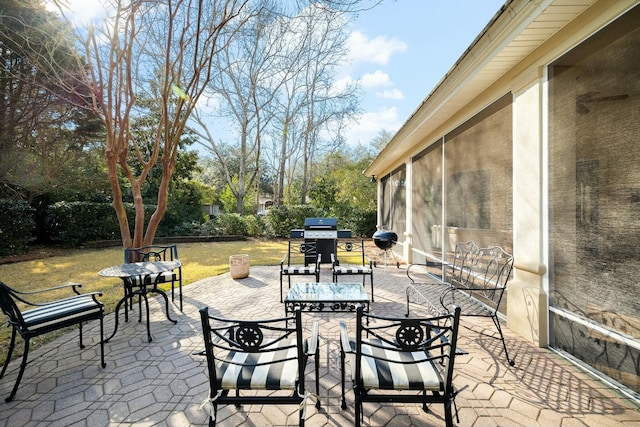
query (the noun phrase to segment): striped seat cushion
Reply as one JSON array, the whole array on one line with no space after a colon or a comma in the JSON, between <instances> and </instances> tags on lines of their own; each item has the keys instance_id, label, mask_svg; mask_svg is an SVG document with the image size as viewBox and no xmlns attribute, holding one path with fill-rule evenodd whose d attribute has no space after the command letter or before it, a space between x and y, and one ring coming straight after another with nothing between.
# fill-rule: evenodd
<instances>
[{"instance_id":1,"label":"striped seat cushion","mask_svg":"<svg viewBox=\"0 0 640 427\"><path fill-rule=\"evenodd\" d=\"M158 283L170 282L177 279L176 274L171 271L153 274L143 276L131 276L129 279L133 285L138 286L144 283L144 284L148 285L156 283L156 279L158 279L157 282ZM141 281L144 280L144 282Z\"/></svg>"},{"instance_id":2,"label":"striped seat cushion","mask_svg":"<svg viewBox=\"0 0 640 427\"><path fill-rule=\"evenodd\" d=\"M276 350L259 353L237 352L229 352L228 359L235 363L224 362L216 366L216 372L218 383L218 388L229 390L237 389L252 390L268 390L295 389L298 373L298 365L296 343L295 339L283 341ZM279 361L283 359L291 359L293 360ZM273 363L270 361L278 361Z\"/></svg>"},{"instance_id":3,"label":"striped seat cushion","mask_svg":"<svg viewBox=\"0 0 640 427\"><path fill-rule=\"evenodd\" d=\"M312 265L308 266L296 266L284 267L282 271L284 274L297 275L304 275L308 274L309 275L316 274L316 269L315 265L311 266Z\"/></svg>"},{"instance_id":4,"label":"striped seat cushion","mask_svg":"<svg viewBox=\"0 0 640 427\"><path fill-rule=\"evenodd\" d=\"M336 266L333 271L337 274L345 274L343 275L352 274L371 274L372 270L370 268L363 266L359 266L354 265L350 266Z\"/></svg>"},{"instance_id":5,"label":"striped seat cushion","mask_svg":"<svg viewBox=\"0 0 640 427\"><path fill-rule=\"evenodd\" d=\"M78 296L53 302L53 303L23 312L22 315L26 325L31 330L35 330L46 327L52 324L57 324L64 321L71 321L76 318L94 314L98 315L101 311L101 306L90 296Z\"/></svg>"},{"instance_id":6,"label":"striped seat cushion","mask_svg":"<svg viewBox=\"0 0 640 427\"><path fill-rule=\"evenodd\" d=\"M400 352L390 347L378 339L364 339L362 343L362 360L361 373L364 389L401 390L417 390L442 391L444 386L442 376L432 361L423 361L426 357L424 351L408 352ZM352 379L355 375L355 354L352 354L351 364L352 370ZM414 363L395 363L375 358L380 357L387 359ZM384 345L389 349L384 349L373 346L369 344ZM355 349L355 342L351 346Z\"/></svg>"}]
</instances>

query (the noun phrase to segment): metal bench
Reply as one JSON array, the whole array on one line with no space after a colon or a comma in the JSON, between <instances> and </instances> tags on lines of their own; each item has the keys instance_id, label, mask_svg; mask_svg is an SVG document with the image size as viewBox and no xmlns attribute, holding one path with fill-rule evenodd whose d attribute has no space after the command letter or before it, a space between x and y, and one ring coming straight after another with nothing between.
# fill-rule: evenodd
<instances>
[{"instance_id":1,"label":"metal bench","mask_svg":"<svg viewBox=\"0 0 640 427\"><path fill-rule=\"evenodd\" d=\"M498 246L479 248L473 241L457 244L455 250L453 263L445 265L444 277L429 271L428 264L413 264L408 267L407 274L412 283L406 288L407 316L409 315L411 301L422 302L428 311L435 313L440 313L452 304L461 307L461 317L484 317L491 318L500 336L487 335L501 340L509 366L514 366L515 362L510 358L508 352L498 315L498 311L513 268L513 257ZM438 299L434 304L434 295Z\"/></svg>"}]
</instances>

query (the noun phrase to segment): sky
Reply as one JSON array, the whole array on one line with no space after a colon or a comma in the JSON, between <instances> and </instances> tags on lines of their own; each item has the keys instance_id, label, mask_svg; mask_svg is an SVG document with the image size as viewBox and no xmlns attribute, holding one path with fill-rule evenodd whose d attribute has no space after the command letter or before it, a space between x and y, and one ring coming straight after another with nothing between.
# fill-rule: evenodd
<instances>
[{"instance_id":1,"label":"sky","mask_svg":"<svg viewBox=\"0 0 640 427\"><path fill-rule=\"evenodd\" d=\"M350 45L352 65L347 70L351 79L359 80L365 92L361 106L364 111L357 124L352 126L347 133L349 143L368 145L383 129L395 133L408 119L451 68L504 4L506 0L384 0L382 4L371 10L360 13L351 28Z\"/></svg>"},{"instance_id":2,"label":"sky","mask_svg":"<svg viewBox=\"0 0 640 427\"><path fill-rule=\"evenodd\" d=\"M348 42L350 61L337 76L337 80L359 81L363 92L360 117L346 132L347 143L367 145L384 130L394 133L402 126L452 67L507 0L382 0L381 4L370 10L361 12L351 25ZM78 21L86 22L101 11L95 0L61 0L69 5Z\"/></svg>"}]
</instances>

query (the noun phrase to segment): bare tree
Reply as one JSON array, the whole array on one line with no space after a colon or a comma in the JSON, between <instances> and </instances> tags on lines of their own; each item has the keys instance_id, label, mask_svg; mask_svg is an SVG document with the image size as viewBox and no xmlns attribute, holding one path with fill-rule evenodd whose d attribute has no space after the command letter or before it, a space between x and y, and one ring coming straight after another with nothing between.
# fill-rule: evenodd
<instances>
[{"instance_id":1,"label":"bare tree","mask_svg":"<svg viewBox=\"0 0 640 427\"><path fill-rule=\"evenodd\" d=\"M277 193L275 197L275 204L281 203L284 198L285 181L291 181L299 173L301 180L300 203L305 202L308 183L313 180L311 164L316 153L322 152L322 142L340 142L340 131L346 121L357 113L357 86L349 85L339 88L334 85L337 67L346 61L346 25L348 17L344 12L312 4L291 20L290 27L292 44L299 53L295 56L298 62L298 72L283 85L275 104L278 108L274 122L276 135L280 138L279 151L273 154L277 162Z\"/></svg>"},{"instance_id":2,"label":"bare tree","mask_svg":"<svg viewBox=\"0 0 640 427\"><path fill-rule=\"evenodd\" d=\"M236 213L243 213L245 197L259 178L259 165L262 146L262 135L272 119L269 106L283 81L287 78L287 71L282 69L285 32L278 2L263 2L259 13L253 16L237 35L227 49L216 56L216 67L219 72L210 83L209 90L219 100L221 106L217 113L231 124L238 141L229 143L215 138L210 131L206 114L196 113L194 117L199 126L198 133L220 163L227 183L236 199ZM237 158L231 160L228 156L230 151L237 153ZM236 148L229 151L229 146Z\"/></svg>"},{"instance_id":3,"label":"bare tree","mask_svg":"<svg viewBox=\"0 0 640 427\"><path fill-rule=\"evenodd\" d=\"M106 164L113 197L113 204L119 223L123 246L132 247L151 244L167 206L169 184L175 167L179 142L188 121L214 73L214 58L226 45L247 18L240 13L249 0L139 0L133 1L113 0L108 3L110 15L101 25L77 30L77 35L83 43L87 64L87 83L91 89L91 109L101 118L106 130ZM131 128L132 118L149 112L137 99L155 99L155 109L159 115L152 142L148 149L143 149ZM145 214L141 188L150 172L159 161L162 166L162 177L158 192L156 208L145 227ZM135 210L135 217L132 235L123 200L123 191L119 178L123 174L132 190ZM137 170L132 164L141 165Z\"/></svg>"}]
</instances>

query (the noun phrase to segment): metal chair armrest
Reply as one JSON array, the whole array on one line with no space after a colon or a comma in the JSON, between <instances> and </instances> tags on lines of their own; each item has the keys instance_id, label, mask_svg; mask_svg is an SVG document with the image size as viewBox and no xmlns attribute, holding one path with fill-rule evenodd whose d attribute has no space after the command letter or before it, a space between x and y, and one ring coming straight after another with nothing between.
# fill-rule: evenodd
<instances>
[{"instance_id":1,"label":"metal chair armrest","mask_svg":"<svg viewBox=\"0 0 640 427\"><path fill-rule=\"evenodd\" d=\"M346 324L344 321L340 321L340 335L342 351L345 353L348 353L353 354L354 352L350 344Z\"/></svg>"},{"instance_id":2,"label":"metal chair armrest","mask_svg":"<svg viewBox=\"0 0 640 427\"><path fill-rule=\"evenodd\" d=\"M319 324L316 320L314 323L312 327L312 332L310 340L309 346L306 353L308 355L313 355L316 353L319 346Z\"/></svg>"},{"instance_id":3,"label":"metal chair armrest","mask_svg":"<svg viewBox=\"0 0 640 427\"><path fill-rule=\"evenodd\" d=\"M78 295L82 294L76 289L82 287L82 284L78 283L70 282L69 283L49 288L39 290L35 291L20 291L13 289L12 292L22 295L35 295L67 288L72 288L73 292Z\"/></svg>"}]
</instances>

